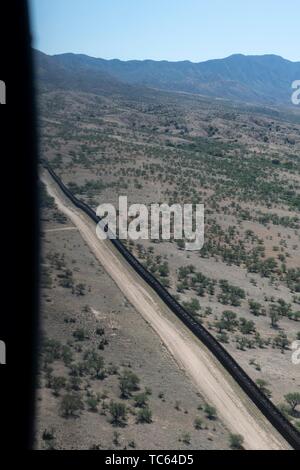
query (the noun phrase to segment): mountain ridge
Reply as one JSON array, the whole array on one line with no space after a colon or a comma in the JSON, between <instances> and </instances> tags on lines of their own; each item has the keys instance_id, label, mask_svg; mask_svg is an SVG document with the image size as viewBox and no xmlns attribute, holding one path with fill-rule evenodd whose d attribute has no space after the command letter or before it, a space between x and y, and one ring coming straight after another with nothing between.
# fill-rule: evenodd
<instances>
[{"instance_id":1,"label":"mountain ridge","mask_svg":"<svg viewBox=\"0 0 300 470\"><path fill-rule=\"evenodd\" d=\"M253 55L234 54L222 59L213 59L202 62L180 61L175 62L167 61L156 61L151 59L123 61L119 59L108 59L96 58L83 54L65 53L50 56L35 50L38 65L48 60L53 76L56 67L57 74L66 74L71 82L76 79L76 75L86 80L85 91L89 89L88 83L93 82L92 90L97 90L97 81L101 82L106 81L108 89L127 87L135 86L159 89L166 91L193 93L213 98L221 98L238 101L268 105L280 105L291 106L292 82L300 79L300 62L293 62L273 54ZM42 77L39 68L38 77Z\"/></svg>"}]
</instances>

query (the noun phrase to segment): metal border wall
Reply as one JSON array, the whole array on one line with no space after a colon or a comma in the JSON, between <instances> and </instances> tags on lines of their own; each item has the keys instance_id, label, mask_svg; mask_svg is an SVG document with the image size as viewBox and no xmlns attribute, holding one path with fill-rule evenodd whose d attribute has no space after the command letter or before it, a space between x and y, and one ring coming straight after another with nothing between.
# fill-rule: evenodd
<instances>
[{"instance_id":1,"label":"metal border wall","mask_svg":"<svg viewBox=\"0 0 300 470\"><path fill-rule=\"evenodd\" d=\"M270 400L265 396L254 382L235 360L215 338L201 325L182 307L153 275L148 271L142 265L126 248L120 240L111 238L111 242L134 269L159 296L176 315L205 345L213 354L236 381L269 421L294 449L300 450L300 434L297 430ZM96 224L101 220L92 209L85 203L76 198L47 163L43 162L43 164L65 195L79 208L85 212Z\"/></svg>"}]
</instances>

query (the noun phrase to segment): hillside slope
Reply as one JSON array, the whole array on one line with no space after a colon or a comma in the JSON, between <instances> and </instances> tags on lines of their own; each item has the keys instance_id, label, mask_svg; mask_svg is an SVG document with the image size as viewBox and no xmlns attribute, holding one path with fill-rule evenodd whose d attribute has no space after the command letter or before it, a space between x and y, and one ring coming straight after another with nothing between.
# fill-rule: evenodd
<instances>
[{"instance_id":1,"label":"hillside slope","mask_svg":"<svg viewBox=\"0 0 300 470\"><path fill-rule=\"evenodd\" d=\"M188 61L176 62L146 60L142 61L126 61L97 59L85 55L65 54L50 56L36 52L39 75L42 80L54 80L56 84L62 85L67 83L80 85L82 91L96 92L98 88L104 87L111 91L115 88L119 89L131 85L154 88L170 91L194 93L215 98L222 98L252 103L290 106L292 92L291 85L294 80L300 79L300 62L292 62L275 55L255 56L233 55L227 58L194 63ZM63 79L59 78L63 74Z\"/></svg>"}]
</instances>

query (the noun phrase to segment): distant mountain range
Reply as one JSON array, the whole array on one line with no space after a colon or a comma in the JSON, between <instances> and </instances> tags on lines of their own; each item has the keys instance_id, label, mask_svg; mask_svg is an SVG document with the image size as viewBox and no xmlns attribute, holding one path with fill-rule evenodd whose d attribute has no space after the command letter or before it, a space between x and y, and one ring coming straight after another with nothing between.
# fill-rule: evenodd
<instances>
[{"instance_id":1,"label":"distant mountain range","mask_svg":"<svg viewBox=\"0 0 300 470\"><path fill-rule=\"evenodd\" d=\"M35 51L35 58L37 66L39 84L43 86L67 89L75 89L95 93L120 93L132 91L138 86L141 90L145 87L175 92L193 93L208 97L268 105L281 105L290 106L292 91L291 85L294 80L300 80L300 62L292 62L275 55L251 56L246 56L239 54L223 59L210 60L205 62L195 63L187 61L174 62L146 60L141 61L135 60L129 61L97 59L85 55L69 53L51 56Z\"/></svg>"}]
</instances>

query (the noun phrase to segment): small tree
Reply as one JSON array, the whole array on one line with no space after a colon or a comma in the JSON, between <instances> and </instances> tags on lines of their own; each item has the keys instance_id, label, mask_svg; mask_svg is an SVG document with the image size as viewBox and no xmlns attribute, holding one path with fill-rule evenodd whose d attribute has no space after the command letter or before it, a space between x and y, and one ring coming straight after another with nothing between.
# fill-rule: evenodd
<instances>
[{"instance_id":1,"label":"small tree","mask_svg":"<svg viewBox=\"0 0 300 470\"><path fill-rule=\"evenodd\" d=\"M289 314L291 311L291 305L287 303L282 299L278 299L277 303L277 307L279 315L284 316L289 316Z\"/></svg>"},{"instance_id":2,"label":"small tree","mask_svg":"<svg viewBox=\"0 0 300 470\"><path fill-rule=\"evenodd\" d=\"M222 314L221 320L225 325L225 329L227 329L229 331L233 331L237 323L236 318L236 313L230 310L224 310Z\"/></svg>"},{"instance_id":3,"label":"small tree","mask_svg":"<svg viewBox=\"0 0 300 470\"><path fill-rule=\"evenodd\" d=\"M84 408L84 406L80 395L74 394L67 394L62 398L61 405L61 409L63 416L67 418L70 417L74 417L77 413L78 412Z\"/></svg>"},{"instance_id":4,"label":"small tree","mask_svg":"<svg viewBox=\"0 0 300 470\"><path fill-rule=\"evenodd\" d=\"M247 335L252 333L255 332L255 325L253 321L246 320L245 318L240 318L240 323L239 328L242 334L243 334Z\"/></svg>"},{"instance_id":5,"label":"small tree","mask_svg":"<svg viewBox=\"0 0 300 470\"><path fill-rule=\"evenodd\" d=\"M194 315L199 311L201 307L199 302L198 299L194 298L189 302L183 302L183 305L186 310L191 314Z\"/></svg>"},{"instance_id":6,"label":"small tree","mask_svg":"<svg viewBox=\"0 0 300 470\"><path fill-rule=\"evenodd\" d=\"M260 303L253 300L249 300L249 304L250 312L255 316L260 316L262 313L262 305Z\"/></svg>"},{"instance_id":7,"label":"small tree","mask_svg":"<svg viewBox=\"0 0 300 470\"><path fill-rule=\"evenodd\" d=\"M90 374L95 378L100 379L102 380L105 376L104 360L102 356L99 355L96 351L92 350L89 350L85 352L84 357L86 365L87 368Z\"/></svg>"},{"instance_id":8,"label":"small tree","mask_svg":"<svg viewBox=\"0 0 300 470\"><path fill-rule=\"evenodd\" d=\"M223 330L226 330L227 328L227 323L225 321L221 320L216 320L218 321L215 321L214 325L217 330L218 330L219 334L223 334Z\"/></svg>"}]
</instances>

